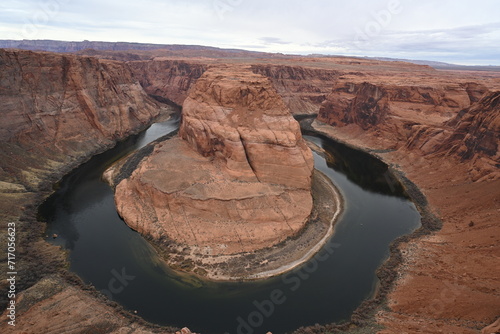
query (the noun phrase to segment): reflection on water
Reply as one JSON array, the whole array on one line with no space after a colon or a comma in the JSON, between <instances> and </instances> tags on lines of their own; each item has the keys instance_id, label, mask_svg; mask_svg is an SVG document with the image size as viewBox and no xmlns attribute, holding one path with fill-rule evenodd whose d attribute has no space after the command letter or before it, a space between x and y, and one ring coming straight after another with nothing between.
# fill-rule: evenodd
<instances>
[{"instance_id":1,"label":"reflection on water","mask_svg":"<svg viewBox=\"0 0 500 334\"><path fill-rule=\"evenodd\" d=\"M381 161L363 152L351 148L347 146L333 141L319 134L313 136L303 135L306 139L311 141L323 148L330 153L326 159L329 167L347 176L350 180L359 185L365 190L381 194L398 196L401 197L406 197L403 187L389 171L387 165Z\"/></svg>"},{"instance_id":2,"label":"reflection on water","mask_svg":"<svg viewBox=\"0 0 500 334\"><path fill-rule=\"evenodd\" d=\"M119 143L113 148L94 157L66 176L61 182L58 189L39 209L39 214L45 221L50 222L58 221L63 223L58 226L57 232L52 233L48 230L50 236L55 233L62 238L52 242L63 246L67 249L73 250L80 235L76 226L83 221L83 217L98 220L105 217L100 215L93 217L90 213L100 211L113 219L116 214L113 210L105 210L113 193L109 186L101 181L101 175L112 163L132 152L141 148L160 137L177 129L180 121L180 115L175 113L169 121L154 124L140 134L134 135ZM54 207L59 207L55 211Z\"/></svg>"},{"instance_id":3,"label":"reflection on water","mask_svg":"<svg viewBox=\"0 0 500 334\"><path fill-rule=\"evenodd\" d=\"M389 180L386 166L375 159L317 137L307 137L328 151L327 159L315 153L315 167L328 175L341 191L346 201L344 214L337 224L333 238L316 257L296 270L280 277L254 282L206 282L188 275L181 275L170 270L157 256L154 250L142 237L126 226L116 213L112 190L99 179L102 173L111 162L159 137L177 129L178 119L154 125L147 131L119 144L116 148L95 157L64 178L58 191L41 206L40 213L48 223L47 240L70 249L71 270L126 308L137 311L146 320L163 325L186 326L195 331L205 333L271 332L278 334L303 326L345 320L363 300L371 295L377 282L375 271L388 255L388 244L398 236L409 233L419 225L419 215L413 204L405 198L399 185ZM110 286L110 282L122 281L121 286ZM55 239L51 238L52 233L59 236Z\"/></svg>"}]
</instances>

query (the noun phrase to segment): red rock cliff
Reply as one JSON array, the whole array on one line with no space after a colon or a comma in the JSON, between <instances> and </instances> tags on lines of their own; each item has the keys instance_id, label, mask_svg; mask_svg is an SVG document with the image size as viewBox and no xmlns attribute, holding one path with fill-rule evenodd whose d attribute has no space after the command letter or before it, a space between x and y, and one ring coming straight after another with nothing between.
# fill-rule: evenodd
<instances>
[{"instance_id":1,"label":"red rock cliff","mask_svg":"<svg viewBox=\"0 0 500 334\"><path fill-rule=\"evenodd\" d=\"M0 137L2 144L1 157L3 169L2 176L8 179L19 178L19 182L29 184L36 181L23 172L29 166L34 170L39 169L51 172L55 165L46 165L51 160L63 164L71 164L83 157L109 146L145 126L160 112L160 104L148 97L138 82L133 79L131 71L125 64L109 61L100 61L94 58L25 51L12 51L0 50L0 97L2 104L2 120L0 128Z\"/></svg>"},{"instance_id":2,"label":"red rock cliff","mask_svg":"<svg viewBox=\"0 0 500 334\"><path fill-rule=\"evenodd\" d=\"M29 333L58 332L70 332L76 322L82 330L94 333L102 330L103 314L110 315L108 328L130 328L131 323L84 288L73 280L69 283L57 275L47 276L56 273L68 278L68 273L61 273L67 266L66 257L58 246L50 244L44 241L45 225L36 221L34 206L39 204L41 193L49 189L50 184L90 156L112 146L118 141L145 127L162 109L160 104L148 97L125 64L85 57L24 51L0 50L0 103L1 107L0 136L0 228L7 232L7 222L16 222L16 269L19 273L16 279L16 331ZM0 291L7 293L6 270L0 273ZM5 321L0 321L0 333L12 332L12 327ZM0 233L0 244L7 245L7 233ZM7 266L6 253L1 251L1 266ZM0 298L0 307L6 307L7 298ZM144 333L152 332L142 327ZM64 306L68 301L72 307ZM6 314L1 318L8 319Z\"/></svg>"},{"instance_id":3,"label":"red rock cliff","mask_svg":"<svg viewBox=\"0 0 500 334\"><path fill-rule=\"evenodd\" d=\"M310 177L312 169L311 153L302 138L299 125L291 116L289 110L271 85L270 81L259 75L238 69L234 74L229 69L212 69L210 73L201 77L183 105L183 119L180 129L180 136L189 142L194 149L204 156L213 156L224 161L227 172L244 181L260 181L300 188L310 189Z\"/></svg>"},{"instance_id":4,"label":"red rock cliff","mask_svg":"<svg viewBox=\"0 0 500 334\"><path fill-rule=\"evenodd\" d=\"M414 123L441 123L471 104L471 97L465 86L458 84L450 84L446 86L424 86L420 84L410 85L396 85L388 83L370 82L364 81L361 77L353 80L340 80L333 86L333 90L321 107L318 119L328 124L341 127L351 124L355 124L366 130L382 123L388 124L402 122L407 124ZM469 92L475 100L478 91ZM487 91L483 88L482 93Z\"/></svg>"},{"instance_id":5,"label":"red rock cliff","mask_svg":"<svg viewBox=\"0 0 500 334\"><path fill-rule=\"evenodd\" d=\"M378 100L374 90L355 89L364 83L351 77L344 79L346 83L338 84L323 106L319 118L333 126L318 122L313 123L315 128L333 137L372 152L412 180L426 196L429 208L443 221L442 229L418 240L412 240L399 246L403 255L403 263L398 270L401 274L388 296L388 309L377 314L378 321L384 325L383 334L421 331L425 332L470 333L476 332L497 319L500 300L495 293L499 271L488 264L498 251L498 221L500 217L498 194L500 175L498 145L500 139L498 121L499 113L498 73L470 73L460 75L476 75L480 78L490 76L485 85L451 77L449 72L439 72L432 76L425 74L420 79L417 74L411 78L371 78L366 85L378 86L382 91L382 97ZM356 101L366 101L371 98L386 113L372 123L362 117L377 109L357 107ZM349 92L352 83L355 87ZM486 86L494 92L488 92Z\"/></svg>"},{"instance_id":6,"label":"red rock cliff","mask_svg":"<svg viewBox=\"0 0 500 334\"><path fill-rule=\"evenodd\" d=\"M300 66L272 65L253 65L251 68L254 73L260 74L269 78L275 88L293 114L317 114L323 101L331 91L332 84L336 81L340 74L339 70L309 68Z\"/></svg>"},{"instance_id":7,"label":"red rock cliff","mask_svg":"<svg viewBox=\"0 0 500 334\"><path fill-rule=\"evenodd\" d=\"M461 162L469 165L472 178L476 180L483 178L500 178L500 153L499 149L500 137L500 92L498 91L486 95L483 99L475 103L468 108L463 110L454 118L445 124L450 128L447 132L447 136L436 148L436 153L441 154L450 155L458 158ZM428 141L433 138L425 138L424 141Z\"/></svg>"},{"instance_id":8,"label":"red rock cliff","mask_svg":"<svg viewBox=\"0 0 500 334\"><path fill-rule=\"evenodd\" d=\"M300 66L270 65L257 64L250 67L253 72L269 78L275 89L293 114L317 114L321 104L331 91L331 86L339 75L339 71L335 70L313 69ZM134 74L148 94L152 95L158 98L172 101L178 105L182 105L188 94L189 90L196 81L206 70L208 65L200 60L173 60L160 58L155 60L145 61L132 61L128 63Z\"/></svg>"},{"instance_id":9,"label":"red rock cliff","mask_svg":"<svg viewBox=\"0 0 500 334\"><path fill-rule=\"evenodd\" d=\"M190 88L203 73L207 69L205 64L194 62L188 62L184 60L154 60L150 61L136 61L128 63L135 76L148 94L171 101L178 105L182 105L188 94Z\"/></svg>"}]
</instances>

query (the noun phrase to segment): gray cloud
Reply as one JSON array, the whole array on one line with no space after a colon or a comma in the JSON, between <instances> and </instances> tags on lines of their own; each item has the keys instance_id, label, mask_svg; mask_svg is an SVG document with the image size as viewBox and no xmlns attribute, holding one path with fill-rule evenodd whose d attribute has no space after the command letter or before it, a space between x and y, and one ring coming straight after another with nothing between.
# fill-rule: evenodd
<instances>
[{"instance_id":1,"label":"gray cloud","mask_svg":"<svg viewBox=\"0 0 500 334\"><path fill-rule=\"evenodd\" d=\"M281 38L273 37L262 37L258 39L263 42L265 44L291 44L292 42L282 40Z\"/></svg>"}]
</instances>

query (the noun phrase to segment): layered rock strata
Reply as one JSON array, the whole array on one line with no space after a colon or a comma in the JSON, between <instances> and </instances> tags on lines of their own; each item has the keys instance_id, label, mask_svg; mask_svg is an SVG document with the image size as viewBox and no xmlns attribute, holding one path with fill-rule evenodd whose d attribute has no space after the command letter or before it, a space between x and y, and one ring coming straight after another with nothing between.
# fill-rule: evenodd
<instances>
[{"instance_id":1,"label":"layered rock strata","mask_svg":"<svg viewBox=\"0 0 500 334\"><path fill-rule=\"evenodd\" d=\"M193 253L215 256L250 252L270 247L298 234L304 227L312 210L311 179L313 168L312 153L301 136L299 124L293 119L285 105L268 80L244 68L211 68L197 81L183 105L183 118L178 137L156 145L152 154L145 158L131 175L117 184L115 198L118 212L132 228L157 241L172 242L180 247L189 247Z\"/></svg>"},{"instance_id":2,"label":"layered rock strata","mask_svg":"<svg viewBox=\"0 0 500 334\"><path fill-rule=\"evenodd\" d=\"M342 132L356 133L363 137L367 136L378 146L385 149L401 149L427 156L439 154L450 155L469 165L474 180L492 176L498 171L498 92L490 92L482 85L470 83L449 83L445 90L423 86L407 86L391 85L380 83L374 84L366 82L342 82L335 85L333 91L323 103L317 119L338 129L345 128Z\"/></svg>"},{"instance_id":3,"label":"layered rock strata","mask_svg":"<svg viewBox=\"0 0 500 334\"><path fill-rule=\"evenodd\" d=\"M35 171L46 170L52 172L58 163L70 164L79 158L111 146L117 141L144 127L155 117L159 115L163 107L147 95L125 64L111 61L101 61L94 58L25 51L8 51L0 49L0 98L2 102L2 123L0 127L0 139L2 143L0 158L3 167L0 171L0 175L4 181L20 182L27 187L35 186L40 175L35 176Z\"/></svg>"},{"instance_id":4,"label":"layered rock strata","mask_svg":"<svg viewBox=\"0 0 500 334\"><path fill-rule=\"evenodd\" d=\"M404 128L416 124L440 124L454 116L461 110L469 106L488 91L485 86L469 84L449 83L446 87L426 85L421 82L410 85L404 85L381 82L370 82L364 81L360 78L350 78L352 79L341 80L333 86L333 90L322 105L318 117L319 121L338 127L354 124L359 126L364 130L390 123L400 125Z\"/></svg>"},{"instance_id":5,"label":"layered rock strata","mask_svg":"<svg viewBox=\"0 0 500 334\"><path fill-rule=\"evenodd\" d=\"M442 153L458 157L463 162L468 162L471 166L469 172L473 179L490 178L496 179L500 177L500 91L496 91L488 94L478 102L460 112L457 116L446 124L448 126L452 128L450 136L444 140L437 148L437 153Z\"/></svg>"},{"instance_id":6,"label":"layered rock strata","mask_svg":"<svg viewBox=\"0 0 500 334\"><path fill-rule=\"evenodd\" d=\"M463 109L456 107L435 112L431 104L412 104L406 115L398 119L389 112L380 123L365 130L355 123L320 127L333 137L379 154L385 162L398 166L425 193L430 205L443 221L443 229L428 238L412 241L400 248L403 264L394 274L400 277L389 298L389 308L378 314L378 321L386 327L380 333L428 332L475 333L497 319L499 306L498 287L499 269L491 263L499 251L498 224L500 208L498 198L499 180L491 180L492 172L475 174L469 164L486 161L497 163L498 159L485 151L475 150L475 137L491 138L493 121L486 119L480 123L470 122L472 131L449 123ZM90 105L103 107L135 102L127 92L128 87L140 93L136 80L147 87L148 92L182 104L199 70L182 70L166 64L166 69L175 68L163 79L156 79L166 73L157 65L146 66L138 62L120 63L85 57L1 50L0 72L2 111L10 121L1 121L2 133L10 132L9 139L2 137L1 156L1 215L2 230L7 231L7 222L16 221L20 272L16 287L20 292L43 276L64 266L65 253L43 241L43 224L23 218L40 196L35 187L42 181L49 182L47 175L54 174L58 177L82 159L113 144L114 140L88 129L86 118L81 118L75 92L80 90L104 97ZM256 66L253 70L269 77L293 113L303 113L304 107L318 110L323 99L339 81L358 83L366 82L378 86L396 86L431 87L442 96L449 87L459 87L467 92L472 104L480 99L486 86L491 92L500 89L500 75L494 71L437 71L427 67L400 62L387 62L363 59L324 57L256 60L247 58L243 61ZM65 305L67 294L50 297L43 293L43 279L31 291L40 299L24 298L37 303L29 308L19 304L17 326L20 331L37 332L75 330L73 319L85 318L77 323L87 331L116 332L123 325L109 327L104 318L117 322L130 319L110 308L104 310L100 308L104 304L87 287L72 289L72 301L83 301L79 307ZM94 138L83 145L76 140L52 140L45 135L54 133L37 130L40 117L46 124L51 118L62 126L72 126L74 133L90 133ZM58 101L41 117L27 112L30 99L36 100L39 107L43 101ZM180 63L207 65L221 60L177 56ZM147 123L150 116L143 114L140 121L128 123L132 127L118 132L124 136ZM74 85L68 80L51 80L68 72L87 78ZM326 80L316 77L325 70L338 71L339 78ZM1 289L0 307L5 304L8 289L3 271ZM438 150L454 131L461 133L445 151ZM157 105L141 92L137 104ZM5 312L0 327L0 331L10 331ZM47 303L51 303L51 321L45 322L30 319L47 319ZM478 108L476 120L489 114L486 108ZM22 134L27 128L34 133L32 142ZM155 108L146 107L133 110L155 114ZM441 141L437 135L443 126L447 135ZM232 55L223 62L243 62ZM61 65L64 58L72 64L71 69ZM63 103L74 107L57 111ZM124 60L146 59L135 55ZM38 68L43 68L44 76L36 75ZM301 75L302 68L315 75ZM69 122L66 117L73 116L78 122ZM131 330L130 322L120 330ZM465 160L457 152L467 152ZM462 114L464 121L473 114ZM122 120L114 119L113 124L121 124ZM5 232L0 243L6 244ZM460 149L447 152L453 146ZM25 144L18 144L17 137Z\"/></svg>"},{"instance_id":7,"label":"layered rock strata","mask_svg":"<svg viewBox=\"0 0 500 334\"><path fill-rule=\"evenodd\" d=\"M331 92L333 82L337 80L341 72L338 70L329 69L309 68L301 66L271 65L252 65L252 72L263 75L270 79L275 88L293 114L317 114L320 108L321 103L325 100L327 95Z\"/></svg>"},{"instance_id":8,"label":"layered rock strata","mask_svg":"<svg viewBox=\"0 0 500 334\"><path fill-rule=\"evenodd\" d=\"M174 103L178 105L182 105L187 96L190 89L206 69L206 65L202 63L192 62L191 63L184 60L160 60L149 61L132 61L128 63L135 77L140 83L147 93L161 100L163 99Z\"/></svg>"}]
</instances>

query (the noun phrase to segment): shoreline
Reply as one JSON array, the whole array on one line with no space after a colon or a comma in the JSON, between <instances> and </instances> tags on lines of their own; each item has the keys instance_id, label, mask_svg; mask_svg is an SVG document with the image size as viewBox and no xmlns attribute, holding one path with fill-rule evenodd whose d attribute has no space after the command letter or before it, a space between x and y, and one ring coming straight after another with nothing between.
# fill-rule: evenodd
<instances>
[{"instance_id":1,"label":"shoreline","mask_svg":"<svg viewBox=\"0 0 500 334\"><path fill-rule=\"evenodd\" d=\"M202 280L217 282L251 281L271 278L288 272L310 260L315 254L319 252L332 236L334 232L334 225L344 211L345 200L341 192L329 177L315 169L313 173L311 191L313 199L313 208L305 225L298 233L274 245L254 251L227 255L217 255L213 256L199 253L194 249L168 239L156 240L147 235L140 234L143 239L151 245L156 252L159 259L164 262L167 267L182 276L189 275ZM176 130L172 134L161 137L137 151L131 153L108 167L102 178L113 189L124 179L130 176L138 163L153 152L155 145L168 140L175 136ZM311 142L307 142L310 149L323 156L324 150Z\"/></svg>"},{"instance_id":2,"label":"shoreline","mask_svg":"<svg viewBox=\"0 0 500 334\"><path fill-rule=\"evenodd\" d=\"M178 111L167 108L163 112L148 122L130 130L126 137L115 140L111 143L97 147L79 156L75 156L73 160L66 164L57 165L50 170L41 170L38 184L15 193L0 191L0 195L7 205L11 204L8 209L4 211L0 220L0 225L5 227L10 222L16 222L16 247L23 255L18 264L20 274L20 280L16 282L16 327L28 329L34 326L29 319L32 309L46 304L47 310L55 319L61 314L58 308L60 303L72 299L78 302L71 306L77 311L75 321L85 322L84 328L100 329L88 323L90 319L98 319L105 313L107 322L114 326L126 328L136 328L151 333L161 333L170 334L181 329L171 326L163 326L149 322L121 305L115 301L105 298L102 293L86 282L74 272L69 269L70 265L67 250L51 244L45 240L47 224L39 219L38 215L40 206L57 191L58 185L71 173L95 157L112 149L129 138L140 134L156 122L168 119ZM4 315L4 320L0 322L0 330L13 328L7 324L7 304L1 303L0 308L0 314ZM6 285L0 284L0 291L4 291L7 297ZM9 195L16 195L16 201L12 201ZM0 276L5 276L5 271ZM0 300L5 303L5 298ZM82 302L86 300L88 304Z\"/></svg>"},{"instance_id":3,"label":"shoreline","mask_svg":"<svg viewBox=\"0 0 500 334\"><path fill-rule=\"evenodd\" d=\"M391 241L387 253L388 258L369 271L380 279L372 291L356 304L355 309L340 321L294 326L288 333L300 334L323 333L389 333L438 332L464 334L478 333L499 316L500 302L498 279L500 272L491 261L500 251L500 233L496 221L500 221L500 168L490 178L476 182L476 160L463 162L450 151L443 155L426 156L419 146L406 146L408 137L418 133L421 140L439 143L442 136L422 130L449 131L451 127L442 128L442 119L461 113L484 93L500 90L500 75L483 75L478 72L433 70L428 67L405 63L340 57L326 58L265 58L249 55L239 59L218 54L183 52L173 55L154 55L150 57L133 51L111 54L106 51L70 56L87 63L69 67L75 80L58 81L47 90L36 71L31 92L43 112L37 120L20 119L22 110L6 106L7 119L21 120L5 124L4 130L15 136L5 144L1 153L6 159L3 184L0 193L3 202L0 223L5 232L10 221L16 224L16 264L19 275L16 281L16 331L33 333L73 331L76 323L81 331L96 333L141 332L145 334L182 332L178 328L148 322L141 310L127 309L71 270L69 250L51 243L45 235L47 224L38 219L39 206L57 189L66 176L93 157L108 150L143 127L133 129L119 140L111 132L104 144L100 144L77 126L73 129L65 122L76 120L76 126L84 119L72 112L89 106L92 113L104 115L104 120L91 125L91 130L108 127L109 108L99 108L103 100L103 106L124 106L111 122L128 129L140 106L148 107L129 93L137 88L159 102L175 105L179 109L193 84L208 67L219 64L250 66L251 70L267 77L300 123L303 117L311 124L326 104L344 93L334 90L344 85L368 84L393 90L403 89L404 97L389 103L390 111L382 121L365 131L358 126L366 120L359 118L345 128L327 125L312 131L328 141L339 143L375 158L388 166L392 181L398 182L421 214L421 227ZM28 101L25 87L15 80L38 64L51 76L62 74L53 58L61 53L16 50L11 52L26 65L23 73L10 65L13 87L6 87L11 94L4 95L8 101ZM99 91L118 87L125 94L102 100L91 94L87 104L65 93L92 86L100 79ZM2 273L0 309L4 319L0 323L0 332L13 330L7 323L7 270ZM474 132L487 127L462 129L471 136L468 144L475 145L473 152L481 153L482 138L474 138ZM111 77L102 78L88 75L103 69L85 64L93 61L104 64ZM194 306L176 326L189 326L190 319L197 318ZM41 126L58 125L57 138L53 138L41 130ZM423 87L430 89L434 99L430 103L421 89L415 96L405 94ZM91 140L91 145L80 147L70 134ZM28 147L31 141L45 144L41 151ZM68 107L58 110L50 98L55 98ZM176 307L176 297L164 299L166 306ZM50 154L53 144L68 154ZM371 95L362 93L352 96L360 100ZM333 235L340 234L342 224L334 227ZM7 233L2 233L0 241L6 244ZM227 323L221 316L211 320ZM498 110L483 108L491 115ZM158 120L147 120L144 128ZM352 204L346 197L345 210ZM79 69L88 69L86 76L80 73ZM333 244L335 237L322 250ZM251 328L255 332L265 328ZM197 331L205 334L206 328Z\"/></svg>"},{"instance_id":4,"label":"shoreline","mask_svg":"<svg viewBox=\"0 0 500 334\"><path fill-rule=\"evenodd\" d=\"M418 156L409 156L406 150L385 150L367 138L360 138L320 122L316 122L308 128L326 137L373 156L386 164L394 176L403 186L410 199L414 202L421 215L421 227L392 241L390 245L390 257L375 271L381 282L375 295L361 304L352 315L350 324L361 328L374 329L383 333L404 332L421 325L422 321L429 320L424 328L429 332L438 331L458 333L487 332L498 317L494 310L499 300L486 291L496 288L496 282L490 274L495 271L484 260L484 254L492 255L498 247L498 241L493 236L498 230L489 217L498 217L496 194L500 180L493 176L487 181L473 182L469 167L453 157L439 156L423 159ZM326 330L348 329L332 324L320 327ZM454 293L453 302L442 296ZM429 265L439 260L439 269ZM464 260L457 263L457 255ZM479 296L483 301L477 304ZM441 311L436 314L436 306ZM295 334L303 334L298 329Z\"/></svg>"},{"instance_id":5,"label":"shoreline","mask_svg":"<svg viewBox=\"0 0 500 334\"><path fill-rule=\"evenodd\" d=\"M250 277L251 279L256 278L256 279L267 278L278 276L292 270L305 263L315 256L326 245L328 241L333 235L335 230L335 226L340 216L343 214L345 206L345 198L341 194L339 189L330 180L329 184L335 201L336 209L334 214L330 221L330 225L327 232L323 237L318 244L311 249L301 258L289 264L283 266L274 270L270 270L266 272L262 272L254 275ZM323 176L329 179L326 175ZM322 172L316 171L320 173Z\"/></svg>"}]
</instances>

